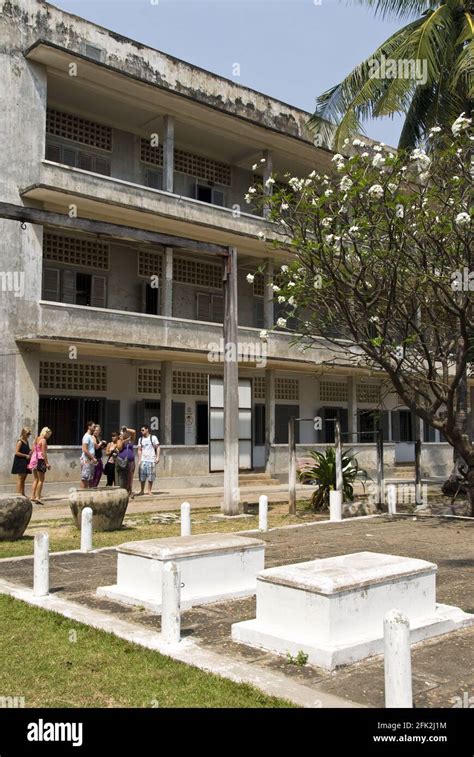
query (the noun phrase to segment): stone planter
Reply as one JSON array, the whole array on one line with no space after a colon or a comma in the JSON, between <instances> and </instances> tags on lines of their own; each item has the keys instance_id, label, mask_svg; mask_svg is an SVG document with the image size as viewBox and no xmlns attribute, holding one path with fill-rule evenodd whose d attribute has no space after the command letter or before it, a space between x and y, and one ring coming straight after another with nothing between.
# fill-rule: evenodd
<instances>
[{"instance_id":1,"label":"stone planter","mask_svg":"<svg viewBox=\"0 0 474 757\"><path fill-rule=\"evenodd\" d=\"M80 489L70 492L69 501L71 510L76 526L80 531L82 509L89 506L93 512L93 531L110 531L117 530L121 528L124 516L127 509L129 498L129 494L125 489L117 487L101 488Z\"/></svg>"},{"instance_id":2,"label":"stone planter","mask_svg":"<svg viewBox=\"0 0 474 757\"><path fill-rule=\"evenodd\" d=\"M10 541L18 539L23 535L29 523L32 513L32 504L29 498L19 495L13 494L11 495L0 495L0 541Z\"/></svg>"}]
</instances>

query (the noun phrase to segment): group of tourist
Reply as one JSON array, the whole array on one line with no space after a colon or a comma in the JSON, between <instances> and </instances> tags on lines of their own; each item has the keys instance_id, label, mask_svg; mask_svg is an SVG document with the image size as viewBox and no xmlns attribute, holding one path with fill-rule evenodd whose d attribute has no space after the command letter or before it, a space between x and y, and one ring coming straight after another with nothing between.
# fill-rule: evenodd
<instances>
[{"instance_id":1,"label":"group of tourist","mask_svg":"<svg viewBox=\"0 0 474 757\"><path fill-rule=\"evenodd\" d=\"M134 445L136 437L136 430L123 425L120 431L112 432L110 442L103 440L101 425L89 420L82 441L80 464L81 477L80 484L81 488L95 488L99 486L103 473L106 477L108 487L117 486L126 489L133 498L133 480L136 467ZM28 442L32 432L30 428L23 427L16 444L11 473L17 475L17 493L25 496L25 485L28 474L33 473L31 501L42 505L41 496L46 473L51 467L48 460L48 441L53 433L50 428L44 427L34 441L32 449ZM157 437L151 433L148 425L144 424L141 428L141 435L138 441L138 476L140 484L139 496L145 494L145 485L147 485L147 494L151 495L154 481L156 477L156 466L160 458L160 445Z\"/></svg>"}]
</instances>

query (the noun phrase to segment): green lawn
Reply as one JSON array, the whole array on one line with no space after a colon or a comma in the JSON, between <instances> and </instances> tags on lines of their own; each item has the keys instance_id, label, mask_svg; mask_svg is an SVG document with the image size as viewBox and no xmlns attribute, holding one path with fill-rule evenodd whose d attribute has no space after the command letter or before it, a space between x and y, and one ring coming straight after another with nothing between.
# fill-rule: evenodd
<instances>
[{"instance_id":1,"label":"green lawn","mask_svg":"<svg viewBox=\"0 0 474 757\"><path fill-rule=\"evenodd\" d=\"M277 708L292 707L291 703L264 695L250 685L234 683L175 661L156 652L144 649L108 634L5 596L0 596L0 695L5 696L25 697L25 707L172 707L183 708L194 707Z\"/></svg>"},{"instance_id":2,"label":"green lawn","mask_svg":"<svg viewBox=\"0 0 474 757\"><path fill-rule=\"evenodd\" d=\"M0 542L0 558L28 555L33 554L35 533L46 530L50 536L50 552L80 549L80 533L70 517L60 520L32 521L21 539L11 542ZM119 531L107 532L94 532L93 543L94 548L113 546L129 541L159 538L180 535L180 522L164 523L152 522L153 514L131 514L125 518L123 527ZM253 514L250 518L220 521L212 520L212 516L220 512L218 508L214 509L192 510L192 533L230 532L258 528L257 506L251 508ZM293 516L288 515L288 504L270 505L268 521L270 527L274 527L313 521L323 518L327 518L327 514L317 515L309 510L308 502L303 500L297 503L297 514Z\"/></svg>"}]
</instances>

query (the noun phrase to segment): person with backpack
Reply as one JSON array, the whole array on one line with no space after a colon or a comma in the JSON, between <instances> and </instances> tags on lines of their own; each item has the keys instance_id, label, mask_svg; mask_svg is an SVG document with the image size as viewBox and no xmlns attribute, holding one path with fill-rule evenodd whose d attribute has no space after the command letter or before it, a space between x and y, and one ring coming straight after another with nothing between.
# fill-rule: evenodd
<instances>
[{"instance_id":1,"label":"person with backpack","mask_svg":"<svg viewBox=\"0 0 474 757\"><path fill-rule=\"evenodd\" d=\"M141 436L138 443L139 478L141 490L139 496L145 495L145 483L148 482L148 489L147 494L151 496L152 492L153 483L156 477L156 465L159 461L160 457L160 447L158 439L155 435L150 435L150 430L148 425L144 424L141 428Z\"/></svg>"}]
</instances>

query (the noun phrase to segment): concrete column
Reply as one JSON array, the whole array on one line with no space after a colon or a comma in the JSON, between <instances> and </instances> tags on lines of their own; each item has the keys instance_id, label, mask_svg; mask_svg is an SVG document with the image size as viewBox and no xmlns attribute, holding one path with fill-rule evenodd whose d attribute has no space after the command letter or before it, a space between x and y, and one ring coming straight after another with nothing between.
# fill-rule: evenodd
<instances>
[{"instance_id":1,"label":"concrete column","mask_svg":"<svg viewBox=\"0 0 474 757\"><path fill-rule=\"evenodd\" d=\"M274 324L274 300L273 285L274 269L273 260L267 259L265 267L264 280L264 329L272 329Z\"/></svg>"},{"instance_id":2,"label":"concrete column","mask_svg":"<svg viewBox=\"0 0 474 757\"><path fill-rule=\"evenodd\" d=\"M268 178L270 178L273 172L273 155L272 151L268 150L264 150L263 155L265 159L265 163L263 163L263 183L264 195L271 196L273 192L272 186L266 186L266 182ZM264 207L264 217L267 217L269 212L269 205L265 204Z\"/></svg>"},{"instance_id":3,"label":"concrete column","mask_svg":"<svg viewBox=\"0 0 474 757\"><path fill-rule=\"evenodd\" d=\"M181 506L181 536L191 536L191 508L189 502L184 502Z\"/></svg>"},{"instance_id":4,"label":"concrete column","mask_svg":"<svg viewBox=\"0 0 474 757\"><path fill-rule=\"evenodd\" d=\"M163 642L167 644L177 644L180 640L180 604L181 582L181 575L180 570L176 563L172 562L165 562L163 569L162 602L161 629Z\"/></svg>"},{"instance_id":5,"label":"concrete column","mask_svg":"<svg viewBox=\"0 0 474 757\"><path fill-rule=\"evenodd\" d=\"M172 392L173 370L173 365L171 361L161 361L160 391L160 417L159 440L161 445L171 445L172 416Z\"/></svg>"},{"instance_id":6,"label":"concrete column","mask_svg":"<svg viewBox=\"0 0 474 757\"><path fill-rule=\"evenodd\" d=\"M266 469L266 473L271 473L270 469L271 465L271 447L274 443L275 437L275 371L271 369L266 369L265 374L265 445L266 449L265 453Z\"/></svg>"},{"instance_id":7,"label":"concrete column","mask_svg":"<svg viewBox=\"0 0 474 757\"><path fill-rule=\"evenodd\" d=\"M357 429L357 377L353 375L348 378L348 430L351 436L351 440L353 444L358 442Z\"/></svg>"},{"instance_id":8,"label":"concrete column","mask_svg":"<svg viewBox=\"0 0 474 757\"><path fill-rule=\"evenodd\" d=\"M409 620L399 611L394 609L387 614L384 619L384 661L385 683L385 708L413 708L411 664L410 635Z\"/></svg>"},{"instance_id":9,"label":"concrete column","mask_svg":"<svg viewBox=\"0 0 474 757\"><path fill-rule=\"evenodd\" d=\"M34 542L34 569L33 592L35 596L45 596L49 594L49 535L45 532L40 532L35 535Z\"/></svg>"},{"instance_id":10,"label":"concrete column","mask_svg":"<svg viewBox=\"0 0 474 757\"><path fill-rule=\"evenodd\" d=\"M228 256L225 261L224 290L224 317L223 332L225 349L228 344L235 345L232 349L227 349L227 358L224 363L224 487L223 512L227 515L235 515L239 513L239 406L238 383L238 363L237 348L238 340L237 253L236 247L230 247Z\"/></svg>"},{"instance_id":11,"label":"concrete column","mask_svg":"<svg viewBox=\"0 0 474 757\"><path fill-rule=\"evenodd\" d=\"M86 507L82 510L81 517L81 552L90 552L92 549L93 517L93 512L90 507Z\"/></svg>"},{"instance_id":12,"label":"concrete column","mask_svg":"<svg viewBox=\"0 0 474 757\"><path fill-rule=\"evenodd\" d=\"M173 248L169 247L165 247L163 262L161 282L161 313L163 316L172 317L173 313Z\"/></svg>"},{"instance_id":13,"label":"concrete column","mask_svg":"<svg viewBox=\"0 0 474 757\"><path fill-rule=\"evenodd\" d=\"M174 120L172 116L166 115L163 120L164 124L163 149L163 189L168 192L174 192Z\"/></svg>"}]
</instances>

